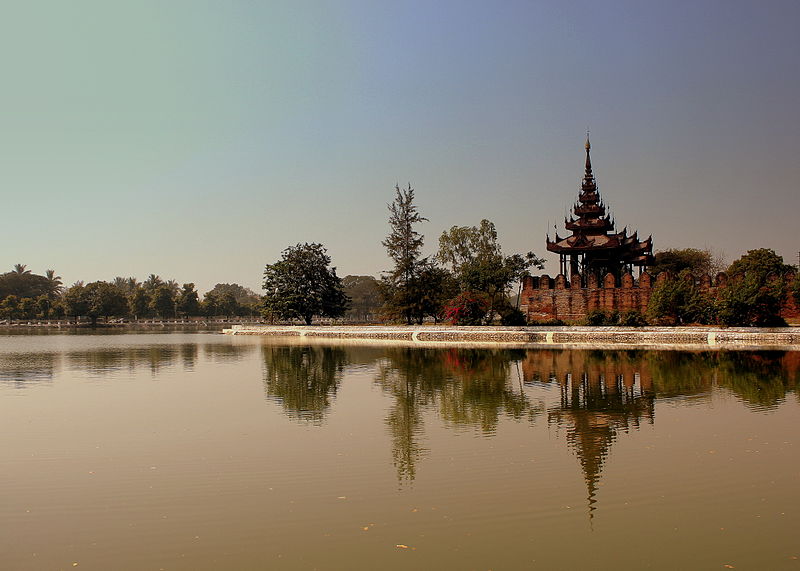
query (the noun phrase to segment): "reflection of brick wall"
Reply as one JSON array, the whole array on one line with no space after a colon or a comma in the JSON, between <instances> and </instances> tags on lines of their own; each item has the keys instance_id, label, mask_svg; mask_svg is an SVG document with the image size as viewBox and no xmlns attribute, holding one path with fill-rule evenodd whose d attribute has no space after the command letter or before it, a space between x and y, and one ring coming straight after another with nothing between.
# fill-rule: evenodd
<instances>
[{"instance_id":1,"label":"reflection of brick wall","mask_svg":"<svg viewBox=\"0 0 800 571\"><path fill-rule=\"evenodd\" d=\"M591 275L585 279L578 274L572 274L570 281L561 273L554 280L547 275L524 278L520 302L520 308L530 322L554 319L559 319L568 322L578 322L584 319L589 312L596 310L607 312L617 311L622 312L633 310L645 313L654 287L667 278L668 273L662 273L655 279L645 272L637 279L629 273L623 274L618 283L612 274L607 274L601 283L596 276ZM708 275L701 276L698 281L700 288L716 296L718 289L727 283L727 276L722 272L713 279ZM792 296L788 296L781 314L786 319L800 319L800 311Z\"/></svg>"}]
</instances>

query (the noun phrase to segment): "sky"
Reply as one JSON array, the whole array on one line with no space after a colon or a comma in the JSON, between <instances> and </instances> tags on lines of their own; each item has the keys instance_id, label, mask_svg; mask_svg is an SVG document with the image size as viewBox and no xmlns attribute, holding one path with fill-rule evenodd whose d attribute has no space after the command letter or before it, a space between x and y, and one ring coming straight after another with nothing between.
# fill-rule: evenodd
<instances>
[{"instance_id":1,"label":"sky","mask_svg":"<svg viewBox=\"0 0 800 571\"><path fill-rule=\"evenodd\" d=\"M731 262L751 248L772 248L792 264L798 259L800 95L800 3L793 1L519 1L265 1L139 0L135 2L75 0L8 3L0 27L0 199L0 272L20 262L38 274L54 268L66 284L153 274L207 290L217 283L238 283L259 291L264 264L276 262L284 248L303 242L324 243L339 274L377 275L392 265L381 242L389 232L387 207L397 185L414 187L428 256L435 253L439 234L453 226L473 226L485 218L495 223L504 252L545 253L545 233L562 222L579 191L587 127L591 134L593 165L599 189L618 225L653 237L655 249L707 247ZM547 255L546 273L558 272L557 257Z\"/></svg>"}]
</instances>

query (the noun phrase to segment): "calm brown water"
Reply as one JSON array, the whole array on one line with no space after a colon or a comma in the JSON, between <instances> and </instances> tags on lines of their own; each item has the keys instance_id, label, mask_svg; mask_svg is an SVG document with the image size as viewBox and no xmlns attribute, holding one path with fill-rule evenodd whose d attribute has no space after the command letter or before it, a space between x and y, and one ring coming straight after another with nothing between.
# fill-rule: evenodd
<instances>
[{"instance_id":1,"label":"calm brown water","mask_svg":"<svg viewBox=\"0 0 800 571\"><path fill-rule=\"evenodd\" d=\"M0 532L0 568L7 569L721 569L800 569L800 405L797 392L800 353L720 353L472 350L383 347L281 345L261 338L173 333L165 334L0 336L0 437L2 441Z\"/></svg>"}]
</instances>

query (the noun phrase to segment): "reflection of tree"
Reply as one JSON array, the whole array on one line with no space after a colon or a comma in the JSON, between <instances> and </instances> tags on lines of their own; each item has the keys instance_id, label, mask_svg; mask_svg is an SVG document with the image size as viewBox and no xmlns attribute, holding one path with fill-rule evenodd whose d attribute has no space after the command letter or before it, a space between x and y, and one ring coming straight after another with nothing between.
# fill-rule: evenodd
<instances>
[{"instance_id":1,"label":"reflection of tree","mask_svg":"<svg viewBox=\"0 0 800 571\"><path fill-rule=\"evenodd\" d=\"M198 354L198 346L194 343L187 343L180 345L180 353L184 368L188 370L192 370L197 360Z\"/></svg>"},{"instance_id":2,"label":"reflection of tree","mask_svg":"<svg viewBox=\"0 0 800 571\"><path fill-rule=\"evenodd\" d=\"M256 350L256 345L247 343L239 344L235 342L224 343L208 343L203 346L204 352L207 358L214 361L219 362L233 361L238 360L250 353Z\"/></svg>"},{"instance_id":3,"label":"reflection of tree","mask_svg":"<svg viewBox=\"0 0 800 571\"><path fill-rule=\"evenodd\" d=\"M8 353L0 355L0 382L12 384L17 388L23 388L30 382L51 381L54 375L56 354L52 353Z\"/></svg>"},{"instance_id":4,"label":"reflection of tree","mask_svg":"<svg viewBox=\"0 0 800 571\"><path fill-rule=\"evenodd\" d=\"M726 352L719 355L718 384L728 389L741 399L746 405L757 408L774 408L784 401L787 392L797 386L800 367L800 356L797 352L766 351L757 353L743 352Z\"/></svg>"},{"instance_id":5,"label":"reflection of tree","mask_svg":"<svg viewBox=\"0 0 800 571\"><path fill-rule=\"evenodd\" d=\"M689 397L709 395L714 382L714 371L719 353L712 352L648 351L644 354L641 367L652 379L653 389L658 398Z\"/></svg>"},{"instance_id":6,"label":"reflection of tree","mask_svg":"<svg viewBox=\"0 0 800 571\"><path fill-rule=\"evenodd\" d=\"M502 414L518 419L527 416L534 418L535 410L526 397L511 381L510 366L512 361L521 359L523 352L502 350L454 349L391 348L386 351L387 360L380 367L377 381L384 390L394 396L395 401L386 420L393 440L393 456L400 480L413 480L416 473L416 463L427 452L420 442L423 432L423 413L426 408L438 409L444 419L455 425L476 427L489 434L493 433Z\"/></svg>"},{"instance_id":7,"label":"reflection of tree","mask_svg":"<svg viewBox=\"0 0 800 571\"><path fill-rule=\"evenodd\" d=\"M454 381L443 388L441 403L442 416L454 424L480 427L484 433L494 433L502 413L517 420L527 415L532 419L535 415L535 411L525 394L514 388L510 374L512 361L519 361L525 356L523 351L490 351L473 349L447 350L444 360L447 371L451 374Z\"/></svg>"},{"instance_id":8,"label":"reflection of tree","mask_svg":"<svg viewBox=\"0 0 800 571\"><path fill-rule=\"evenodd\" d=\"M263 345L262 352L264 363L264 384L267 398L279 402L290 416L306 421L321 422L330 405L330 397L335 394L341 381L344 367L347 363L347 353L344 349L327 346L279 346Z\"/></svg>"},{"instance_id":9,"label":"reflection of tree","mask_svg":"<svg viewBox=\"0 0 800 571\"><path fill-rule=\"evenodd\" d=\"M68 353L68 360L72 368L84 370L92 374L102 374L125 369L132 371L141 366L148 366L153 374L157 373L162 367L172 365L177 355L177 349L171 345L152 345L141 347L113 348L96 348L91 350Z\"/></svg>"}]
</instances>

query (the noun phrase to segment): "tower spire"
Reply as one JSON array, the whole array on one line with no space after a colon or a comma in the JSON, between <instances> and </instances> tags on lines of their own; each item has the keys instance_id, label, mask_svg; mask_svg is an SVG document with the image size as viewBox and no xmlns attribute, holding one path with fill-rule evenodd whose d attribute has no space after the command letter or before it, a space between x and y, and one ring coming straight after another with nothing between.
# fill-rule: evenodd
<instances>
[{"instance_id":1,"label":"tower spire","mask_svg":"<svg viewBox=\"0 0 800 571\"><path fill-rule=\"evenodd\" d=\"M585 171L585 178L593 178L592 168L591 164L590 155L590 149L591 147L589 137L589 132L587 128L587 135L585 145L586 154Z\"/></svg>"}]
</instances>

